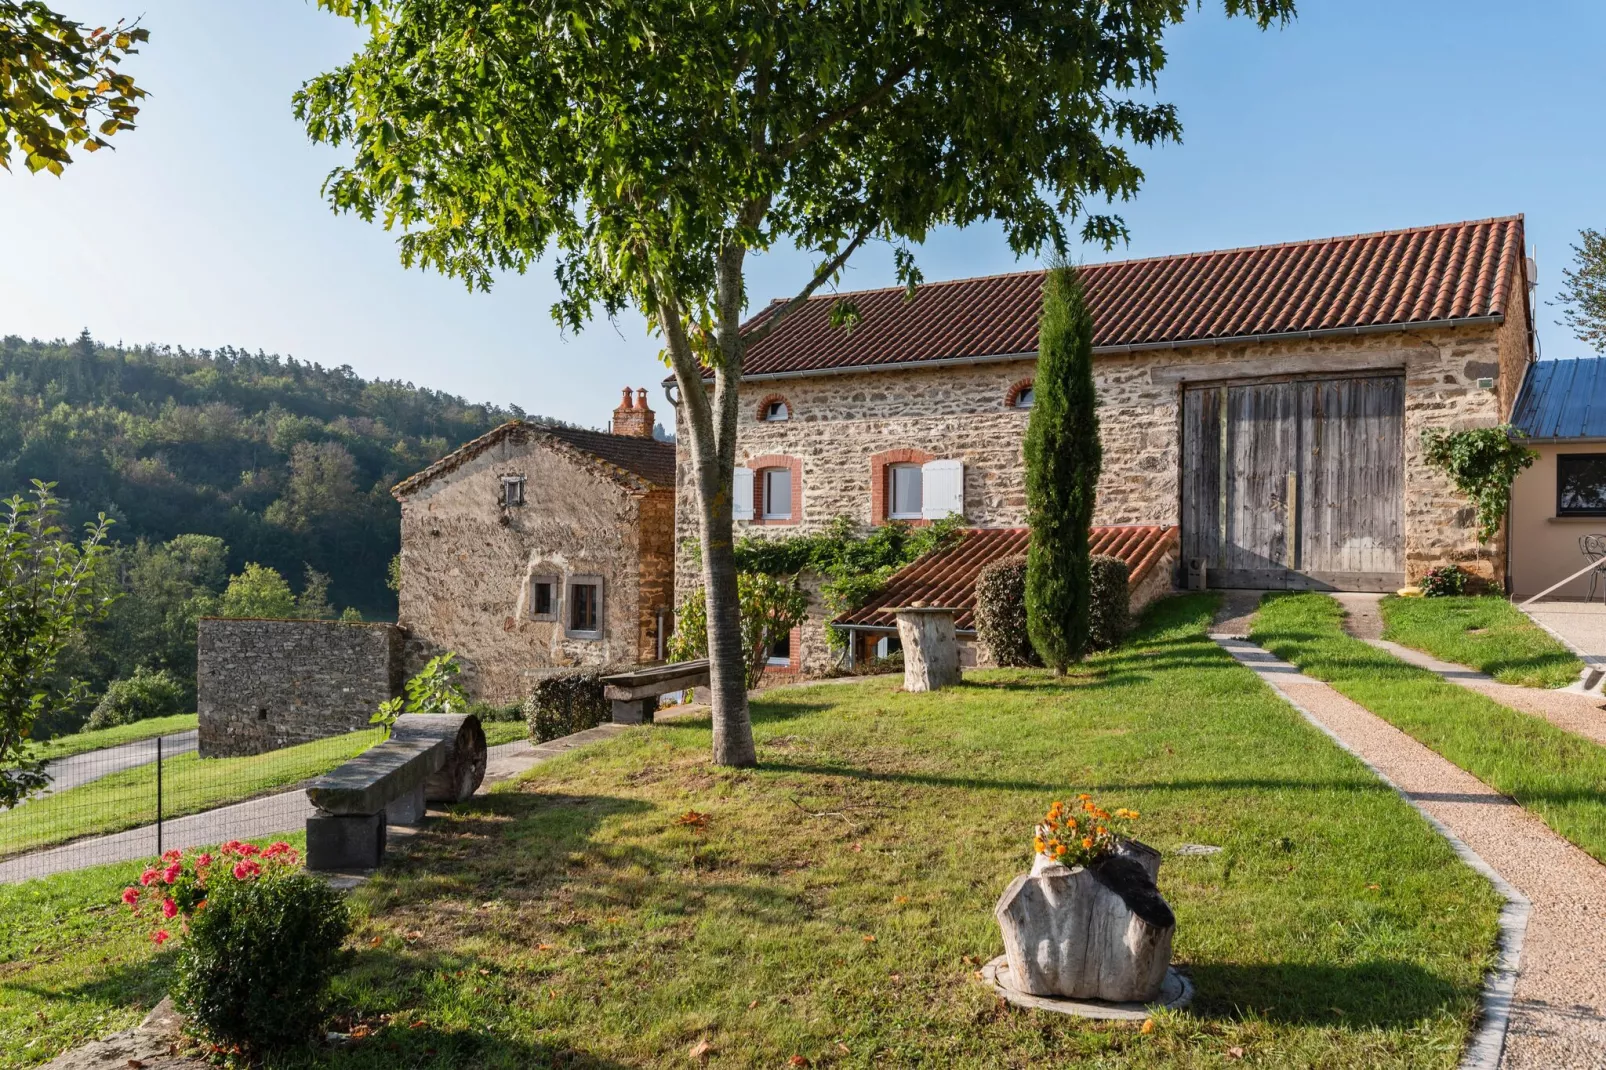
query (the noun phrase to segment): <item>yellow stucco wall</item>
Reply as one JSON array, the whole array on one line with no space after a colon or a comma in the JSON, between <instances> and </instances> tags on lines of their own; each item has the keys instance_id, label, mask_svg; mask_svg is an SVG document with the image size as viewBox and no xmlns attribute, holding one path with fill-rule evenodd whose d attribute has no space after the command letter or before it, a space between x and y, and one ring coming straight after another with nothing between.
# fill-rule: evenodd
<instances>
[{"instance_id":1,"label":"yellow stucco wall","mask_svg":"<svg viewBox=\"0 0 1606 1070\"><path fill-rule=\"evenodd\" d=\"M1546 444L1533 446L1541 456L1513 485L1511 509L1508 522L1511 551L1510 574L1515 598L1525 599L1554 584L1586 564L1579 548L1579 537L1591 533L1606 533L1606 517L1556 517L1557 480L1556 463L1557 454L1606 454L1606 443L1581 443L1565 445ZM1550 598L1582 598L1588 591L1588 575L1556 591Z\"/></svg>"}]
</instances>

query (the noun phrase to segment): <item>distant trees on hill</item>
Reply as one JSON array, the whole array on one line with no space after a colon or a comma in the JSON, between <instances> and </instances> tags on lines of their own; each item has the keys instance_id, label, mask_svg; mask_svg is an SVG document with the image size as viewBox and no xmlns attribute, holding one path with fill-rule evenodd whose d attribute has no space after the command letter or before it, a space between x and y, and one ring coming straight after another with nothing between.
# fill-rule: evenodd
<instances>
[{"instance_id":1,"label":"distant trees on hill","mask_svg":"<svg viewBox=\"0 0 1606 1070\"><path fill-rule=\"evenodd\" d=\"M507 419L524 415L518 408L471 404L459 397L397 381L366 381L351 370L228 348L212 351L100 345L86 332L70 343L0 339L0 497L23 490L31 479L54 481L74 527L103 510L116 521L111 537L119 542L164 544L185 533L222 539L230 574L258 561L299 585L309 567L331 578L328 598L377 619L394 614L395 600L385 583L387 563L399 548L398 508L387 492L392 484Z\"/></svg>"}]
</instances>

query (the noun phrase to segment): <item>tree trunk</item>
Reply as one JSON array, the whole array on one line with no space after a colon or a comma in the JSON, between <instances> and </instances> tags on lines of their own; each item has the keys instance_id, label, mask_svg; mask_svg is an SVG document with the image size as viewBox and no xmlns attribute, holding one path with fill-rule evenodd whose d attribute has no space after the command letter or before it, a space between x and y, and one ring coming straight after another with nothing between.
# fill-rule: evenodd
<instances>
[{"instance_id":1,"label":"tree trunk","mask_svg":"<svg viewBox=\"0 0 1606 1070\"><path fill-rule=\"evenodd\" d=\"M756 753L747 701L744 642L742 638L732 528L732 482L734 469L738 379L740 374L740 257L725 257L721 265L718 351L714 354L715 386L711 400L702 377L702 365L687 333L684 311L672 293L658 292L659 318L668 347L686 420L698 506L712 699L713 759L716 764L741 767L756 766Z\"/></svg>"}]
</instances>

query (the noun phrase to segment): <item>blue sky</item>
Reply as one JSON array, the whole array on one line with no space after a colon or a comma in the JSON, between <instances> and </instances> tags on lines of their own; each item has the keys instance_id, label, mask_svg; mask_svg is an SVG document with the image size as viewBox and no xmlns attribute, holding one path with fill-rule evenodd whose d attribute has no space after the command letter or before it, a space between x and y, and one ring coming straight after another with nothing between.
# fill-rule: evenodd
<instances>
[{"instance_id":1,"label":"blue sky","mask_svg":"<svg viewBox=\"0 0 1606 1070\"><path fill-rule=\"evenodd\" d=\"M152 91L137 130L117 136L118 151L84 158L60 178L0 173L0 333L68 338L86 326L100 339L259 349L417 383L591 425L601 425L623 385L657 382L656 344L633 315L565 337L547 315L556 288L546 268L503 280L491 294L469 294L455 281L400 267L390 233L325 208L317 187L340 153L310 144L291 114L290 97L301 81L338 63L360 43L356 29L300 0L244 4L173 0L57 0L74 17L99 22L141 12L153 40L127 67ZM1515 4L1493 0L1303 0L1297 22L1268 34L1220 16L1215 0L1172 36L1160 95L1180 106L1185 142L1140 155L1149 177L1137 200L1120 208L1133 231L1131 246L1111 254L1086 249L1086 261L1238 246L1523 212L1540 260L1540 300L1552 298L1580 227L1606 227L1601 111L1606 75L1597 52L1606 35L1606 5L1594 0ZM953 278L1036 266L1015 260L994 228L936 234L919 255L927 279ZM809 272L808 257L776 253L754 264L750 288L757 302L792 291ZM854 261L843 288L891 284L890 256L871 248ZM1543 304L1538 322L1545 357L1585 355Z\"/></svg>"}]
</instances>

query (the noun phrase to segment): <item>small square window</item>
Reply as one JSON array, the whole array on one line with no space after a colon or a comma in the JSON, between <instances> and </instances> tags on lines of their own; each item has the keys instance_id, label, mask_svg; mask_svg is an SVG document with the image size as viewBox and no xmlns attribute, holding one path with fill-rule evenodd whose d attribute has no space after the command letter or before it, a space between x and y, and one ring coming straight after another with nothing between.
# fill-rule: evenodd
<instances>
[{"instance_id":1,"label":"small square window","mask_svg":"<svg viewBox=\"0 0 1606 1070\"><path fill-rule=\"evenodd\" d=\"M785 421L789 419L789 408L786 402L778 400L769 403L766 407L764 419L768 421Z\"/></svg>"},{"instance_id":2,"label":"small square window","mask_svg":"<svg viewBox=\"0 0 1606 1070\"><path fill-rule=\"evenodd\" d=\"M1557 516L1606 517L1606 453L1596 454L1562 454L1557 456Z\"/></svg>"},{"instance_id":3,"label":"small square window","mask_svg":"<svg viewBox=\"0 0 1606 1070\"><path fill-rule=\"evenodd\" d=\"M577 576L570 579L568 586L567 625L566 632L570 637L597 639L602 637L601 622L603 618L602 593L602 581L600 577L590 576Z\"/></svg>"},{"instance_id":4,"label":"small square window","mask_svg":"<svg viewBox=\"0 0 1606 1070\"><path fill-rule=\"evenodd\" d=\"M893 465L888 473L890 502L889 519L918 519L922 518L923 496L923 473L920 465Z\"/></svg>"},{"instance_id":5,"label":"small square window","mask_svg":"<svg viewBox=\"0 0 1606 1070\"><path fill-rule=\"evenodd\" d=\"M504 507L513 507L525 505L525 477L521 475L502 476L502 484L503 498L502 503Z\"/></svg>"},{"instance_id":6,"label":"small square window","mask_svg":"<svg viewBox=\"0 0 1606 1070\"><path fill-rule=\"evenodd\" d=\"M772 643L767 656L767 665L772 667L789 668L791 664L792 645L790 631Z\"/></svg>"},{"instance_id":7,"label":"small square window","mask_svg":"<svg viewBox=\"0 0 1606 1070\"><path fill-rule=\"evenodd\" d=\"M554 575L539 575L531 578L529 583L527 615L533 620L557 620L559 585L558 577Z\"/></svg>"},{"instance_id":8,"label":"small square window","mask_svg":"<svg viewBox=\"0 0 1606 1070\"><path fill-rule=\"evenodd\" d=\"M762 470L762 518L767 519L790 519L792 515L792 472L790 468L771 468Z\"/></svg>"}]
</instances>

